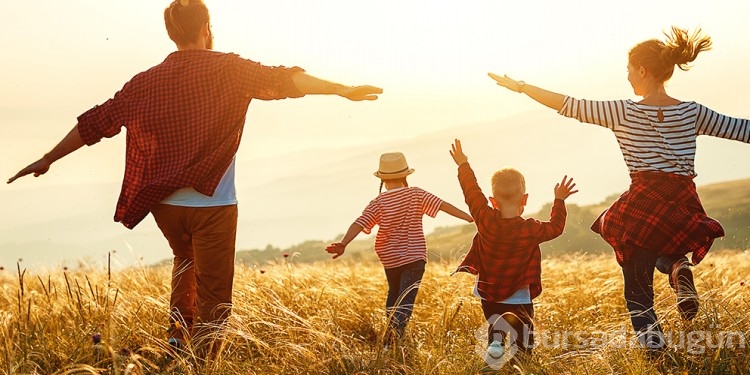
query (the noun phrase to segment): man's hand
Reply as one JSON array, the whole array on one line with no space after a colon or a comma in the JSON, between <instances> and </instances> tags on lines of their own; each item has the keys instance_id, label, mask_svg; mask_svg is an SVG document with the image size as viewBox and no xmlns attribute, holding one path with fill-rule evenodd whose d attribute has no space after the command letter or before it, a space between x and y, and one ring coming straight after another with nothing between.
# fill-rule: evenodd
<instances>
[{"instance_id":1,"label":"man's hand","mask_svg":"<svg viewBox=\"0 0 750 375\"><path fill-rule=\"evenodd\" d=\"M378 99L377 94L382 94L383 90L377 87L364 85L366 86L344 86L339 90L338 95L353 101L374 100Z\"/></svg>"},{"instance_id":2,"label":"man's hand","mask_svg":"<svg viewBox=\"0 0 750 375\"><path fill-rule=\"evenodd\" d=\"M450 154L456 164L459 166L464 163L468 163L468 157L463 153L462 149L461 140L455 139L452 145L452 149L450 150Z\"/></svg>"},{"instance_id":3,"label":"man's hand","mask_svg":"<svg viewBox=\"0 0 750 375\"><path fill-rule=\"evenodd\" d=\"M489 77L493 79L498 85L506 88L513 91L517 92L521 92L521 87L518 81L514 80L510 78L506 75L500 76L490 72L488 73Z\"/></svg>"},{"instance_id":4,"label":"man's hand","mask_svg":"<svg viewBox=\"0 0 750 375\"><path fill-rule=\"evenodd\" d=\"M574 183L572 178L568 179L567 176L564 176L561 182L557 184L554 189L555 197L556 199L560 199L564 200L571 195L578 192L578 190L573 190L577 184Z\"/></svg>"},{"instance_id":5,"label":"man's hand","mask_svg":"<svg viewBox=\"0 0 750 375\"><path fill-rule=\"evenodd\" d=\"M327 246L325 250L330 254L334 254L333 258L331 259L335 259L341 256L345 251L346 245L340 242L336 242L338 243L333 243Z\"/></svg>"},{"instance_id":6,"label":"man's hand","mask_svg":"<svg viewBox=\"0 0 750 375\"><path fill-rule=\"evenodd\" d=\"M35 177L45 174L50 168L51 164L46 157L42 157L42 158L26 167L20 171L14 176L10 178L7 182L9 184L19 178L29 174L33 173Z\"/></svg>"}]
</instances>

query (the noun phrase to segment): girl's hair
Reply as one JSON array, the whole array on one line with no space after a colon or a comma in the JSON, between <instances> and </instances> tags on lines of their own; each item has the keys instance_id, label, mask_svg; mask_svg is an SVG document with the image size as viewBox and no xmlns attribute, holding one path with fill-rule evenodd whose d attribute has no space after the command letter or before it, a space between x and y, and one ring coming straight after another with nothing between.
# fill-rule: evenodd
<instances>
[{"instance_id":1,"label":"girl's hair","mask_svg":"<svg viewBox=\"0 0 750 375\"><path fill-rule=\"evenodd\" d=\"M664 33L667 38L664 42L654 39L641 42L631 49L629 53L629 64L637 68L642 66L658 80L664 82L671 78L676 64L682 71L687 71L691 67L687 64L694 61L699 53L710 49L712 44L710 37L702 35L700 28L691 33L686 30L673 26L670 34Z\"/></svg>"},{"instance_id":2,"label":"girl's hair","mask_svg":"<svg viewBox=\"0 0 750 375\"><path fill-rule=\"evenodd\" d=\"M386 180L381 179L379 191L379 194L382 193L383 185L384 187L384 181ZM403 177L399 180L402 180L403 184L407 187L409 186L407 181L405 177Z\"/></svg>"},{"instance_id":3,"label":"girl's hair","mask_svg":"<svg viewBox=\"0 0 750 375\"><path fill-rule=\"evenodd\" d=\"M189 44L197 40L202 27L206 24L210 22L209 12L203 0L175 0L164 10L164 16L166 28L170 39L179 45Z\"/></svg>"}]
</instances>

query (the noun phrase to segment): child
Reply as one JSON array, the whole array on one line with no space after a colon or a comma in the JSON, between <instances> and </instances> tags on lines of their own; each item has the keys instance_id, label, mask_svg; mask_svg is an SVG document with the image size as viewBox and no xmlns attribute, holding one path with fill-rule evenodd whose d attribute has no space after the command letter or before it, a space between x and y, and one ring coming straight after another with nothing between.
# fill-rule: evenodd
<instances>
[{"instance_id":1,"label":"child","mask_svg":"<svg viewBox=\"0 0 750 375\"><path fill-rule=\"evenodd\" d=\"M530 354L533 346L532 336L534 312L532 300L541 293L541 254L539 244L553 239L563 233L566 217L565 199L576 192L573 180L565 177L554 188L555 198L549 222L543 222L530 218L525 220L521 217L528 198L523 175L515 169L505 168L498 171L492 176L492 195L489 199L490 207L478 184L475 176L462 149L460 140L455 140L450 153L458 167L458 178L471 214L476 223L478 232L474 239L470 250L456 272L467 272L478 275L473 293L481 299L483 313L489 324L487 355L497 360L504 353L506 336L510 336L512 348Z\"/></svg>"},{"instance_id":2,"label":"child","mask_svg":"<svg viewBox=\"0 0 750 375\"><path fill-rule=\"evenodd\" d=\"M407 323L411 315L418 288L424 272L427 259L426 243L422 225L422 216L426 214L434 218L439 210L469 222L474 222L471 216L419 187L409 187L405 177L415 171L409 167L403 153L397 152L384 154L380 156L379 170L373 174L381 179L380 194L370 202L360 217L356 219L340 242L333 243L326 248L327 253L335 254L333 260L343 254L347 245L361 232L369 233L376 224L380 226L376 237L375 250L384 267L389 289L386 302L386 313L389 321L386 333L385 348L403 335ZM384 185L387 191L381 192Z\"/></svg>"}]
</instances>

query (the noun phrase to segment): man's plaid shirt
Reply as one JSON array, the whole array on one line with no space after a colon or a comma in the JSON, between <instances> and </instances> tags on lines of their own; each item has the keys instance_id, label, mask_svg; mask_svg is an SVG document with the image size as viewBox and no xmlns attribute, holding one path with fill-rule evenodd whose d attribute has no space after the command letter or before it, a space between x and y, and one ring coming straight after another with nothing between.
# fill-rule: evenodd
<instances>
[{"instance_id":1,"label":"man's plaid shirt","mask_svg":"<svg viewBox=\"0 0 750 375\"><path fill-rule=\"evenodd\" d=\"M526 219L519 217L503 218L500 211L490 207L478 184L474 173L468 162L458 167L458 178L478 232L474 238L469 252L458 268L456 272L467 272L478 275L477 291L482 299L492 302L501 302L525 285L529 285L532 300L541 293L541 253L539 244L557 237L563 232L567 214L563 199L555 199L552 209L550 221L544 222L532 218Z\"/></svg>"},{"instance_id":2,"label":"man's plaid shirt","mask_svg":"<svg viewBox=\"0 0 750 375\"><path fill-rule=\"evenodd\" d=\"M172 53L160 64L135 76L112 98L78 117L78 130L86 145L93 145L103 138L116 136L124 126L127 130L125 173L114 219L131 229L147 216L152 206L180 188L191 187L202 194L211 196L238 149L244 126L246 113L251 99L271 100L303 96L296 88L291 78L292 73L303 70L299 68L269 67L234 55L206 50L185 50Z\"/></svg>"}]
</instances>

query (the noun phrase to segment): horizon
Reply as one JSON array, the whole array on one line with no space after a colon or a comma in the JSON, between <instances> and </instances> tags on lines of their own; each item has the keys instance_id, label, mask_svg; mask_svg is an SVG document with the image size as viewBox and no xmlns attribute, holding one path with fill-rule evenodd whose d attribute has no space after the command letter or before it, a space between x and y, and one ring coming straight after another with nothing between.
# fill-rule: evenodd
<instances>
[{"instance_id":1,"label":"horizon","mask_svg":"<svg viewBox=\"0 0 750 375\"><path fill-rule=\"evenodd\" d=\"M284 250L307 241L331 241L340 236L377 193L377 181L371 174L377 167L377 154L395 149L404 151L410 164L417 172L409 177L411 186L420 186L462 209L466 207L455 174L456 167L447 152L453 130L449 129L424 136L386 144L376 143L347 152L303 151L262 159L238 159L238 175L245 176L244 183L238 183L238 197L241 207L238 228L237 251L274 247ZM150 217L132 231L111 220L119 188L119 180L97 183L50 186L31 186L26 190L0 196L0 203L17 215L0 217L0 264L7 269L19 257L24 257L24 266L72 265L82 260L103 263L111 249L117 252L115 259L122 266L156 263L170 258L169 248ZM543 154L566 150L566 144L549 149L542 145L519 145L497 149L475 146L493 142L482 136L494 123L455 127L463 133L462 141L483 190L487 195L491 173L503 165L514 165L526 175L529 198L525 217L535 214L546 204L552 201L552 188L564 172L575 179L582 191L568 198L565 203L585 206L600 203L608 197L622 193L627 187L629 179L624 163L611 134L605 131L594 131L598 145L547 161ZM701 173L702 167L730 154L750 157L750 148L741 143L703 138L701 149L714 151L710 155L697 158L696 163L699 173L697 187L750 178L750 171L725 179L726 173L714 168ZM514 117L506 130L523 132L530 126L539 129L547 125L541 119L547 118L565 123L552 126L551 138L558 138L566 134L593 131L588 126L542 111ZM424 218L425 235L440 227L462 225L461 221L440 213L436 218ZM63 192L69 199L57 210L50 208L56 204L55 192ZM94 203L93 207L66 214L65 207L78 207L87 202ZM34 206L45 207L45 218L36 217ZM274 161L280 170L259 168ZM358 241L373 238L374 234L357 236ZM589 160L588 151L598 155L597 160ZM247 183L250 176L265 179ZM319 192L305 198L306 190ZM325 171L317 175L302 171ZM520 153L521 148L528 150L528 154ZM493 160L506 160L499 164Z\"/></svg>"}]
</instances>

